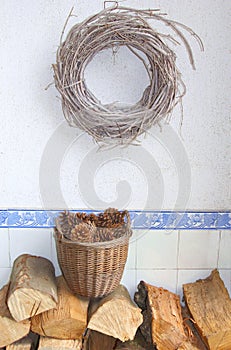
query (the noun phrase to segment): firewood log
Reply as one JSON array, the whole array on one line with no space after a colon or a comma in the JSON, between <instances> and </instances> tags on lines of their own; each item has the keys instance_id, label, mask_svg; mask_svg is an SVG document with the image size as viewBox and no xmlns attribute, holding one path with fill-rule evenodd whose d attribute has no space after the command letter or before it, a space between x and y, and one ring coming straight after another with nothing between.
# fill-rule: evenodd
<instances>
[{"instance_id":1,"label":"firewood log","mask_svg":"<svg viewBox=\"0 0 231 350\"><path fill-rule=\"evenodd\" d=\"M87 332L86 336L84 338L83 350L113 350L117 340L114 338L108 335L92 330L88 329Z\"/></svg>"},{"instance_id":2,"label":"firewood log","mask_svg":"<svg viewBox=\"0 0 231 350\"><path fill-rule=\"evenodd\" d=\"M205 279L199 280L194 283L183 284L183 288L184 296L186 304L204 341L211 350L231 350L231 300L228 292L223 283L217 270L213 270L210 276Z\"/></svg>"},{"instance_id":3,"label":"firewood log","mask_svg":"<svg viewBox=\"0 0 231 350\"><path fill-rule=\"evenodd\" d=\"M142 333L148 344L156 345L158 350L171 350L175 349L182 350L186 350L198 349L198 347L194 345L188 340L188 336L185 331L183 320L181 313L181 309L179 296L167 290L153 286L141 281L138 286L138 292L135 293L135 300L138 305L143 311L144 321L140 328Z\"/></svg>"},{"instance_id":4,"label":"firewood log","mask_svg":"<svg viewBox=\"0 0 231 350\"><path fill-rule=\"evenodd\" d=\"M87 326L87 314L89 299L80 297L72 293L68 287L63 277L59 276L57 279L58 295L58 302L56 308L47 311L31 318L31 327L32 331L41 335L61 339L77 339L82 338L84 332Z\"/></svg>"},{"instance_id":5,"label":"firewood log","mask_svg":"<svg viewBox=\"0 0 231 350\"><path fill-rule=\"evenodd\" d=\"M45 258L33 256L28 254L24 254L15 259L10 279L10 286L8 296L7 304L13 318L17 321L25 320L35 315L55 307L57 302L57 288L55 278L55 272L54 267L50 261Z\"/></svg>"},{"instance_id":6,"label":"firewood log","mask_svg":"<svg viewBox=\"0 0 231 350\"><path fill-rule=\"evenodd\" d=\"M116 345L115 350L156 350L156 347L151 345L148 345L144 338L139 330L138 330L134 339L134 340L125 342L117 341Z\"/></svg>"},{"instance_id":7,"label":"firewood log","mask_svg":"<svg viewBox=\"0 0 231 350\"><path fill-rule=\"evenodd\" d=\"M81 350L82 346L82 340L67 340L51 338L41 336L40 339L39 343L38 350L55 350L53 349L62 350L68 350L70 349Z\"/></svg>"},{"instance_id":8,"label":"firewood log","mask_svg":"<svg viewBox=\"0 0 231 350\"><path fill-rule=\"evenodd\" d=\"M4 347L20 339L28 334L30 330L30 322L31 321L27 320L20 322L16 322L12 317L7 306L6 302L6 298L9 286L7 285L0 290L0 347Z\"/></svg>"},{"instance_id":9,"label":"firewood log","mask_svg":"<svg viewBox=\"0 0 231 350\"><path fill-rule=\"evenodd\" d=\"M7 346L6 345L6 350L33 350L37 349L38 337L38 335L29 333L30 334L23 338Z\"/></svg>"},{"instance_id":10,"label":"firewood log","mask_svg":"<svg viewBox=\"0 0 231 350\"><path fill-rule=\"evenodd\" d=\"M137 330L143 320L142 314L140 309L133 303L127 290L124 286L120 285L110 294L103 298L98 301L93 302L91 305L91 309L94 309L91 316L88 324L88 328L108 335L119 339L123 341L135 339L134 338Z\"/></svg>"}]
</instances>

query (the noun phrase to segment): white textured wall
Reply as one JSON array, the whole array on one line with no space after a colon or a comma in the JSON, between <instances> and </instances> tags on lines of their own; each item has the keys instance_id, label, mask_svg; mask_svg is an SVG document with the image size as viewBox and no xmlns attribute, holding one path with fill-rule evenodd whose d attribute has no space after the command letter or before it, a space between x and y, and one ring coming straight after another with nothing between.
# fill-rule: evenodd
<instances>
[{"instance_id":1,"label":"white textured wall","mask_svg":"<svg viewBox=\"0 0 231 350\"><path fill-rule=\"evenodd\" d=\"M1 30L0 81L0 115L1 119L0 142L0 186L1 190L0 207L41 208L43 204L40 194L39 173L41 159L48 141L63 119L60 102L56 97L58 93L53 85L45 92L45 88L53 79L51 64L55 62L55 55L62 29L70 9L74 4L76 17L72 21L80 21L103 8L103 1L51 1L47 0L31 1L2 1L0 15ZM171 18L190 26L203 40L205 52L201 53L193 39L187 36L193 48L197 70L193 71L189 65L187 55L183 47L176 48L178 59L177 63L187 87L187 94L183 100L184 117L181 140L178 130L180 118L180 109L178 105L173 113L171 126L186 152L191 172L191 194L187 209L227 209L230 205L230 65L230 1L215 0L136 1L123 1L124 5L140 8L158 7ZM104 201L113 202L116 197L116 185L121 179L129 182L133 196L123 205L130 208L144 208L149 185L153 192L158 191L161 181L165 199L161 203L154 196L148 207L156 209L174 209L179 183L179 179L172 155L158 139L163 137L158 128L154 128L144 141L142 151L146 150L151 153L152 160L143 167L138 160L131 162L137 148L132 147L119 153L120 160L104 163L104 155L94 180L96 193ZM121 52L113 59L112 54L102 55L91 65L86 73L87 80L91 86L104 101L119 99L132 102L141 94L146 82L145 70L131 57ZM78 173L80 165L87 153L95 147L90 137L83 135L70 147L63 158L60 175L63 196L68 206L75 207L87 207L84 196L79 194ZM50 193L49 206L58 207L54 193ZM160 24L154 22L154 27L160 30ZM57 153L53 148L53 158ZM150 177L154 179L150 185ZM74 136L76 130L71 130Z\"/></svg>"},{"instance_id":2,"label":"white textured wall","mask_svg":"<svg viewBox=\"0 0 231 350\"><path fill-rule=\"evenodd\" d=\"M71 7L75 6L76 17L71 21L80 21L103 8L103 1L65 1L55 0L22 1L2 0L0 4L0 23L1 27L0 44L0 122L0 208L55 208L62 207L61 193L67 206L76 208L105 207L113 203L133 209L174 209L217 210L230 208L230 35L230 0L124 1L123 5L139 8L158 7L171 18L184 23L196 31L203 41L206 52L201 53L193 39L187 36L192 46L196 63L196 71L191 70L184 47L176 48L178 58L177 63L187 88L187 95L183 98L184 114L181 139L179 131L180 106L174 110L170 126L163 125L163 132L154 127L142 142L140 150L134 147L98 155L95 151L95 144L88 136L63 124L63 115L55 87L45 88L53 79L51 64L55 62L55 55L63 25ZM131 244L130 255L124 280L132 292L140 278L179 291L180 284L206 275L213 267L219 267L229 289L230 287L230 232L206 231L175 232L171 234L151 231L141 239ZM114 58L109 54L102 54L90 65L85 77L92 88L103 101L118 99L133 102L141 94L146 82L145 72L138 62L121 50ZM50 230L10 229L1 229L0 279L2 283L7 280L14 257L24 252L46 256L55 261L55 253ZM96 175L88 177L90 169ZM66 152L62 156L63 147L67 147ZM54 167L61 161L60 169ZM60 181L59 194L56 186ZM153 26L159 30L159 23ZM96 194L92 195L94 185ZM182 197L177 201L179 192Z\"/></svg>"}]
</instances>

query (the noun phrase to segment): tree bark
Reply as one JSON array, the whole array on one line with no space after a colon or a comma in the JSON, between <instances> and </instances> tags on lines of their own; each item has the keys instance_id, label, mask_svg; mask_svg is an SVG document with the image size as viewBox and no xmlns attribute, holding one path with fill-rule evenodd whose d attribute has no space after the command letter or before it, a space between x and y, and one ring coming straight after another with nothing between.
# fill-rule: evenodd
<instances>
[{"instance_id":1,"label":"tree bark","mask_svg":"<svg viewBox=\"0 0 231 350\"><path fill-rule=\"evenodd\" d=\"M58 302L56 308L45 312L35 316L31 320L31 327L32 331L44 336L56 338L61 339L77 339L82 338L83 334L86 329L87 325L87 314L89 299L80 297L72 293L68 287L63 277L61 276L57 278L58 296Z\"/></svg>"},{"instance_id":2,"label":"tree bark","mask_svg":"<svg viewBox=\"0 0 231 350\"><path fill-rule=\"evenodd\" d=\"M105 297L91 304L91 316L88 324L88 328L119 339L123 341L135 339L134 338L137 330L143 320L141 310L133 303L127 290L124 286L120 285L112 293Z\"/></svg>"},{"instance_id":3,"label":"tree bark","mask_svg":"<svg viewBox=\"0 0 231 350\"><path fill-rule=\"evenodd\" d=\"M183 350L187 350L198 349L195 345L190 342L187 334L186 334L182 316L179 296L167 290L153 286L141 281L138 287L138 291L135 295L135 301L141 308L143 312L144 321L140 328L143 335L148 343L156 346L158 350L170 350L174 349Z\"/></svg>"},{"instance_id":4,"label":"tree bark","mask_svg":"<svg viewBox=\"0 0 231 350\"><path fill-rule=\"evenodd\" d=\"M7 303L12 316L18 322L29 318L35 315L55 307L57 302L57 288L55 278L55 273L54 268L51 262L45 258L33 256L28 254L23 254L16 259L14 263L10 279L10 285Z\"/></svg>"},{"instance_id":5,"label":"tree bark","mask_svg":"<svg viewBox=\"0 0 231 350\"><path fill-rule=\"evenodd\" d=\"M183 287L185 301L187 306L204 341L211 350L231 350L231 300L228 292L223 283L217 270L213 270L210 276L205 279L199 280L194 283L184 284Z\"/></svg>"},{"instance_id":6,"label":"tree bark","mask_svg":"<svg viewBox=\"0 0 231 350\"><path fill-rule=\"evenodd\" d=\"M22 338L28 334L30 329L30 322L31 321L27 320L20 322L16 322L12 317L7 306L6 302L6 298L8 291L9 286L7 285L0 290L0 347L4 347Z\"/></svg>"},{"instance_id":7,"label":"tree bark","mask_svg":"<svg viewBox=\"0 0 231 350\"><path fill-rule=\"evenodd\" d=\"M38 350L56 350L54 349L61 350L68 350L70 349L81 350L82 346L82 341L80 340L65 340L61 339L49 338L41 336L38 348Z\"/></svg>"},{"instance_id":8,"label":"tree bark","mask_svg":"<svg viewBox=\"0 0 231 350\"><path fill-rule=\"evenodd\" d=\"M88 329L87 331L87 335L84 338L84 343L83 350L113 350L117 340L114 338L108 335L92 330Z\"/></svg>"}]
</instances>

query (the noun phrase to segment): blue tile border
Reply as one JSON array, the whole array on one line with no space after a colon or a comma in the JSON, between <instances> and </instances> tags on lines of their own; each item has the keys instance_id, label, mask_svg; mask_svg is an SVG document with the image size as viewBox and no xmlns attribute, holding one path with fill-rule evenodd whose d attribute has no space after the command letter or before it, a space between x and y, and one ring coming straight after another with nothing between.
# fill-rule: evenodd
<instances>
[{"instance_id":1,"label":"blue tile border","mask_svg":"<svg viewBox=\"0 0 231 350\"><path fill-rule=\"evenodd\" d=\"M134 229L166 230L231 230L231 211L209 211L205 212L199 211L147 211L131 210L129 212L131 217L132 227ZM57 217L61 210L38 210L16 209L9 209L5 210L0 210L0 228L50 228L54 227L54 219ZM72 212L82 211L90 213L92 210L72 210Z\"/></svg>"}]
</instances>

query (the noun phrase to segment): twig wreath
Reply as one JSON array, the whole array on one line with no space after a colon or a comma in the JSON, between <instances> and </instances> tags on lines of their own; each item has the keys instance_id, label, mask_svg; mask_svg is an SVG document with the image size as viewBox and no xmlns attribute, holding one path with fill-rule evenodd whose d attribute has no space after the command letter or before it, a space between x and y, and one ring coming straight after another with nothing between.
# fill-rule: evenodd
<instances>
[{"instance_id":1,"label":"twig wreath","mask_svg":"<svg viewBox=\"0 0 231 350\"><path fill-rule=\"evenodd\" d=\"M65 41L61 41L60 45L57 51L57 61L53 66L55 83L56 87L61 95L63 114L70 125L80 128L92 136L97 143L109 146L121 145L133 143L136 138L162 119L170 115L175 105L180 101L186 90L175 63L176 55L165 42L169 40L179 44L172 36L159 33L148 24L147 20L151 19L163 22L176 34L180 42L184 44L192 67L195 68L192 50L182 31L189 32L198 42L203 51L203 46L199 37L192 29L180 23L167 19L157 10L140 10L117 6L112 8L108 8L72 27L67 36ZM123 107L113 104L102 104L87 87L84 78L85 68L95 55L104 49L125 46L143 62L149 76L150 84L146 87L140 100L132 106ZM142 58L143 52L147 59Z\"/></svg>"}]
</instances>

